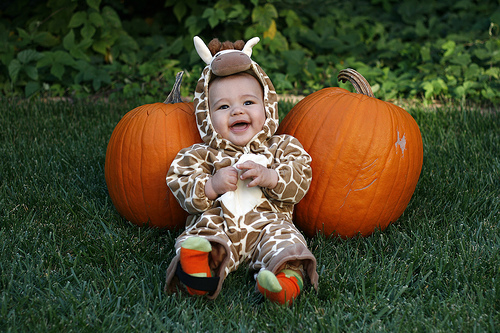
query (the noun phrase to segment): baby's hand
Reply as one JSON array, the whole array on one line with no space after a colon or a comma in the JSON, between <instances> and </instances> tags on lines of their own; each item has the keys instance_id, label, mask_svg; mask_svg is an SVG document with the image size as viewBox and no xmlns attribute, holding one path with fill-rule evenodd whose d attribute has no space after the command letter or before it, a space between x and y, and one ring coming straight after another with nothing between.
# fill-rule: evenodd
<instances>
[{"instance_id":1,"label":"baby's hand","mask_svg":"<svg viewBox=\"0 0 500 333\"><path fill-rule=\"evenodd\" d=\"M249 187L259 186L265 188L272 189L277 186L278 180L278 173L273 169L269 169L259 164L252 161L247 161L238 165L234 166L238 169L243 171L240 177L243 180L251 178L253 180L248 184L248 188Z\"/></svg>"},{"instance_id":2,"label":"baby's hand","mask_svg":"<svg viewBox=\"0 0 500 333\"><path fill-rule=\"evenodd\" d=\"M208 198L212 200L216 199L218 196L223 194L229 191L235 191L237 188L238 174L238 170L231 166L219 169L207 182L205 186L205 192Z\"/></svg>"}]
</instances>

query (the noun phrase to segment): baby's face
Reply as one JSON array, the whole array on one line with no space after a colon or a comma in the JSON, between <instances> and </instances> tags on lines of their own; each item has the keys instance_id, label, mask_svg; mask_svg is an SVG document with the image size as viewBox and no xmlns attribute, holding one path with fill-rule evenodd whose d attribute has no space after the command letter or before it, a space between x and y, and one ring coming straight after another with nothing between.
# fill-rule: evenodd
<instances>
[{"instance_id":1,"label":"baby's face","mask_svg":"<svg viewBox=\"0 0 500 333\"><path fill-rule=\"evenodd\" d=\"M256 134L262 130L266 118L263 99L263 90L257 79L250 75L244 73L225 77L218 78L210 84L209 93L209 108L213 126L216 132L226 139L236 145L243 146L247 144Z\"/></svg>"}]
</instances>

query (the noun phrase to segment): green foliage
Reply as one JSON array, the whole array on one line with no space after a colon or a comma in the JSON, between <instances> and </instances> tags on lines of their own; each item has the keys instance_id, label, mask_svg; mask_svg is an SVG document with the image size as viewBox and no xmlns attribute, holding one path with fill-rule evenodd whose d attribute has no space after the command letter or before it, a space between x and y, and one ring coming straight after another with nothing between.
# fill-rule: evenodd
<instances>
[{"instance_id":1,"label":"green foliage","mask_svg":"<svg viewBox=\"0 0 500 333\"><path fill-rule=\"evenodd\" d=\"M203 64L194 50L192 37L199 34L207 43L213 36L225 40L247 39L258 35L262 40L254 49L254 58L272 78L279 93L307 94L327 86L339 86L336 77L339 70L349 67L356 69L370 82L377 97L387 100L400 98L453 99L462 102L498 103L500 98L500 8L496 0L479 1L475 0L422 2L417 0L361 0L353 2L334 0L288 0L284 1L262 0L219 0L214 3L194 0L157 2L105 0L51 0L34 6L31 0L20 0L0 7L0 88L6 96L72 96L81 97L98 94L129 98L141 95L151 101L163 100L178 70L186 71L182 95L191 96Z\"/></svg>"}]
</instances>

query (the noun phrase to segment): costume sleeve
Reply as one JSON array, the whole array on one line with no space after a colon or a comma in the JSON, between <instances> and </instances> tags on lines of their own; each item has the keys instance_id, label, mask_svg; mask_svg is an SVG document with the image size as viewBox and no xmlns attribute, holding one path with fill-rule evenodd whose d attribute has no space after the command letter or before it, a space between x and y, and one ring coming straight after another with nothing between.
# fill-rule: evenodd
<instances>
[{"instance_id":1,"label":"costume sleeve","mask_svg":"<svg viewBox=\"0 0 500 333\"><path fill-rule=\"evenodd\" d=\"M202 149L193 149L190 147L180 151L172 163L167 174L166 182L168 186L179 203L184 210L191 214L199 214L207 210L213 205L213 201L207 198L205 194L205 185L212 173L212 166L207 161L208 150Z\"/></svg>"},{"instance_id":2,"label":"costume sleeve","mask_svg":"<svg viewBox=\"0 0 500 333\"><path fill-rule=\"evenodd\" d=\"M272 190L266 189L265 192L270 198L281 201L294 204L298 202L304 197L308 190L312 180L311 157L304 149L297 139L286 134L279 143L276 151L273 165L271 167L278 172L278 185Z\"/></svg>"}]
</instances>

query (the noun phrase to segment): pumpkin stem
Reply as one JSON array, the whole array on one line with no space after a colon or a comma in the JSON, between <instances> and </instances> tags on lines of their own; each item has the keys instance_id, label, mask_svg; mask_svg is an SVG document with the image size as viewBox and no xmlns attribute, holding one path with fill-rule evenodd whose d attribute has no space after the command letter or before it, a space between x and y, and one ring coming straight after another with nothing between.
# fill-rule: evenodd
<instances>
[{"instance_id":1,"label":"pumpkin stem","mask_svg":"<svg viewBox=\"0 0 500 333\"><path fill-rule=\"evenodd\" d=\"M184 71L181 71L177 73L174 84L172 90L164 102L165 104L169 104L180 103L182 102L180 91L181 84Z\"/></svg>"},{"instance_id":2,"label":"pumpkin stem","mask_svg":"<svg viewBox=\"0 0 500 333\"><path fill-rule=\"evenodd\" d=\"M357 93L361 93L362 94L370 97L374 97L371 87L365 78L359 73L353 69L345 69L340 71L338 76L338 80L344 82L344 83L348 80L354 87Z\"/></svg>"}]
</instances>

